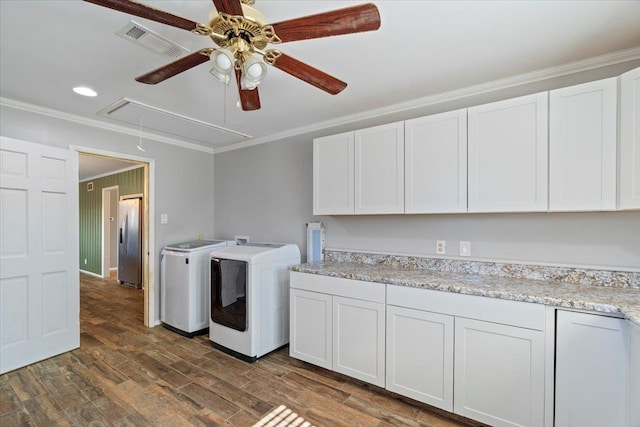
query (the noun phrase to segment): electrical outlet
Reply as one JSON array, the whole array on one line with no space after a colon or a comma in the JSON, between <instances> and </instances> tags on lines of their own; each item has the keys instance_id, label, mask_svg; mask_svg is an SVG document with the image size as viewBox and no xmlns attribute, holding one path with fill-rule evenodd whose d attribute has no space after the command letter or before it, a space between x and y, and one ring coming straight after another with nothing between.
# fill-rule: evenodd
<instances>
[{"instance_id":1,"label":"electrical outlet","mask_svg":"<svg viewBox=\"0 0 640 427\"><path fill-rule=\"evenodd\" d=\"M84 259L84 263L86 266L88 262L86 258Z\"/></svg>"},{"instance_id":2,"label":"electrical outlet","mask_svg":"<svg viewBox=\"0 0 640 427\"><path fill-rule=\"evenodd\" d=\"M471 256L470 241L460 241L460 256Z\"/></svg>"},{"instance_id":3,"label":"electrical outlet","mask_svg":"<svg viewBox=\"0 0 640 427\"><path fill-rule=\"evenodd\" d=\"M237 244L245 244L250 242L250 236L246 235L236 235L235 234L234 239Z\"/></svg>"},{"instance_id":4,"label":"electrical outlet","mask_svg":"<svg viewBox=\"0 0 640 427\"><path fill-rule=\"evenodd\" d=\"M446 252L446 241L442 240L437 240L436 243L436 254L445 254Z\"/></svg>"},{"instance_id":5,"label":"electrical outlet","mask_svg":"<svg viewBox=\"0 0 640 427\"><path fill-rule=\"evenodd\" d=\"M163 224L168 224L168 214L164 213L161 213L160 218L160 223Z\"/></svg>"}]
</instances>

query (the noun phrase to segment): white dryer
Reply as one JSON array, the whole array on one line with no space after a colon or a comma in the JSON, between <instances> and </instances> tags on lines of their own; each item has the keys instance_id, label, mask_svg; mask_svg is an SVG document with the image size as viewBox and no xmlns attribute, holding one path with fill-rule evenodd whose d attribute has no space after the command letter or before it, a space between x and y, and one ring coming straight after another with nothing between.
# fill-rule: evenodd
<instances>
[{"instance_id":1,"label":"white dryer","mask_svg":"<svg viewBox=\"0 0 640 427\"><path fill-rule=\"evenodd\" d=\"M289 343L289 267L300 263L300 250L295 244L249 243L240 245L217 249L210 253L211 263L211 311L209 337L215 347L244 360L253 361L264 355Z\"/></svg>"},{"instance_id":2,"label":"white dryer","mask_svg":"<svg viewBox=\"0 0 640 427\"><path fill-rule=\"evenodd\" d=\"M160 319L165 327L183 335L191 337L195 335L206 333L209 326L209 292L210 288L209 255L212 249L236 243L219 240L197 240L167 245L161 252L161 271L160 284L161 296Z\"/></svg>"}]
</instances>

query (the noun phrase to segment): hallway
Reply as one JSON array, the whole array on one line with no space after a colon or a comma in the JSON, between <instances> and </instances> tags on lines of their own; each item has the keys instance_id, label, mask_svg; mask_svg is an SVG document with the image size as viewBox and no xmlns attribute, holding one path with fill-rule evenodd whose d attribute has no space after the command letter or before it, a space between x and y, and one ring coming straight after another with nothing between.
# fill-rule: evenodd
<instances>
[{"instance_id":1,"label":"hallway","mask_svg":"<svg viewBox=\"0 0 640 427\"><path fill-rule=\"evenodd\" d=\"M239 426L265 425L294 426L416 426L451 427L464 425L430 411L423 405L412 404L390 397L388 393L356 382L348 378L290 358L286 348L265 357L253 364L245 363L212 348L206 335L189 340L161 327L148 329L143 324L143 291L119 285L113 279L107 280L81 274L81 348L0 376L0 423L3 427L36 425L41 426L216 426L220 425Z\"/></svg>"}]
</instances>

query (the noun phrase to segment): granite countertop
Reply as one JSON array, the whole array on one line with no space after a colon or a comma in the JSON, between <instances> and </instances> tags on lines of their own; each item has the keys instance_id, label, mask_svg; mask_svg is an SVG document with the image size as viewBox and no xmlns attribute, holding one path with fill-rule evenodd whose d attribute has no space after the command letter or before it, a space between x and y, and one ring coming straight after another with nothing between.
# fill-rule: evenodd
<instances>
[{"instance_id":1,"label":"granite countertop","mask_svg":"<svg viewBox=\"0 0 640 427\"><path fill-rule=\"evenodd\" d=\"M325 261L294 266L291 271L396 285L510 300L543 304L558 307L581 309L604 313L618 313L623 315L640 328L640 289L567 283L549 280L540 280L461 273L409 268L401 268L378 264L373 265L348 262Z\"/></svg>"}]
</instances>

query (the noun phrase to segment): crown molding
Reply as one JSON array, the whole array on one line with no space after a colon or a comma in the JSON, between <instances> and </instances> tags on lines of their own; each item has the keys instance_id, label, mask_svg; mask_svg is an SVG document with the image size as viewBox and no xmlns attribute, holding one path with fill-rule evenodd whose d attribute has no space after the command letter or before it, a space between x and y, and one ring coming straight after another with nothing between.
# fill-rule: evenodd
<instances>
[{"instance_id":1,"label":"crown molding","mask_svg":"<svg viewBox=\"0 0 640 427\"><path fill-rule=\"evenodd\" d=\"M365 120L385 115L405 112L413 109L461 99L530 84L627 62L640 59L640 46L610 53L539 70L489 82L424 97L378 109L341 117L340 119L321 122L311 126L298 128L265 137L242 142L214 149L214 153L219 153L236 150L315 131L319 131L331 127L345 125L356 121Z\"/></svg>"},{"instance_id":2,"label":"crown molding","mask_svg":"<svg viewBox=\"0 0 640 427\"><path fill-rule=\"evenodd\" d=\"M0 96L0 106L21 110L50 117L76 123L110 131L137 137L141 136L146 139L203 152L211 154L214 152L213 148L203 146L167 137L150 132L131 129L124 126L108 123L93 119L87 118L64 112L18 101Z\"/></svg>"}]
</instances>

